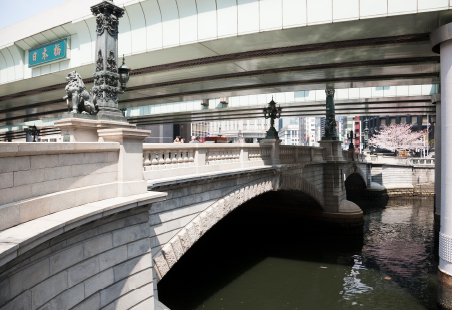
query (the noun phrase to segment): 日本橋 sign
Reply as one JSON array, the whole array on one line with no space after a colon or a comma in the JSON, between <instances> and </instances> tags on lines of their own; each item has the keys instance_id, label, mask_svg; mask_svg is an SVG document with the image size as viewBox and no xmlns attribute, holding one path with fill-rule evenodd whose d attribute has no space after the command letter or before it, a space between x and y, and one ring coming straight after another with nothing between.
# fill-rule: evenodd
<instances>
[{"instance_id":1,"label":"\u65e5\u672c\u6a4b sign","mask_svg":"<svg viewBox=\"0 0 452 310\"><path fill-rule=\"evenodd\" d=\"M50 63L61 60L67 58L67 38L66 38L29 50L29 67L34 67L45 64Z\"/></svg>"}]
</instances>

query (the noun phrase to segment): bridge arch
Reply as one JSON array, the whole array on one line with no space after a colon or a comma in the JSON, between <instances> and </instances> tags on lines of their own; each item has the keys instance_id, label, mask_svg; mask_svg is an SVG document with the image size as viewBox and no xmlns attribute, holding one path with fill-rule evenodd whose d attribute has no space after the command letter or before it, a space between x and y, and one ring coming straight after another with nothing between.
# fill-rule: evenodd
<instances>
[{"instance_id":1,"label":"bridge arch","mask_svg":"<svg viewBox=\"0 0 452 310\"><path fill-rule=\"evenodd\" d=\"M296 190L301 191L305 193L315 200L323 209L324 207L324 198L322 193L317 189L315 185L306 180L301 177L292 175L282 175L280 178L280 182L279 189Z\"/></svg>"},{"instance_id":2,"label":"bridge arch","mask_svg":"<svg viewBox=\"0 0 452 310\"><path fill-rule=\"evenodd\" d=\"M279 179L272 177L267 177L256 180L241 186L216 201L192 220L168 241L153 257L155 264L158 280L162 279L174 265L207 231L228 214L239 206L255 197L270 191L276 190L290 190L301 191L313 199L323 210L324 202L322 194L313 184L300 177L291 175L285 176L281 175Z\"/></svg>"},{"instance_id":3,"label":"bridge arch","mask_svg":"<svg viewBox=\"0 0 452 310\"><path fill-rule=\"evenodd\" d=\"M350 172L346 177L344 183L346 194L347 200L352 201L358 199L365 198L367 186L366 177L362 170L355 164L349 171Z\"/></svg>"},{"instance_id":4,"label":"bridge arch","mask_svg":"<svg viewBox=\"0 0 452 310\"><path fill-rule=\"evenodd\" d=\"M365 185L366 183L367 185L367 179L365 174L359 166L355 163L353 163L353 165L348 169L347 170L346 168L344 181L348 181L346 180L351 176L355 174L360 176Z\"/></svg>"},{"instance_id":5,"label":"bridge arch","mask_svg":"<svg viewBox=\"0 0 452 310\"><path fill-rule=\"evenodd\" d=\"M159 280L163 278L166 274L191 246L203 236L211 227L228 214L242 204L255 197L264 193L275 189L275 178L271 177L265 177L243 185L230 192L229 194L214 202L205 210L198 215L189 223L178 232L174 237L169 240L165 246L154 255L155 269Z\"/></svg>"}]
</instances>

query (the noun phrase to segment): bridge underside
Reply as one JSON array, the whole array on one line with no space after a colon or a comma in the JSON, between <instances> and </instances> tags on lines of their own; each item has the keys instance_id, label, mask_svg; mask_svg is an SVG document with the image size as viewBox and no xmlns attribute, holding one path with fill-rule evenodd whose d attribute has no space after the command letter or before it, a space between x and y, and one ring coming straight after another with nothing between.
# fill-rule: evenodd
<instances>
[{"instance_id":1,"label":"bridge underside","mask_svg":"<svg viewBox=\"0 0 452 310\"><path fill-rule=\"evenodd\" d=\"M134 107L173 102L233 96L323 89L327 87L342 88L432 84L439 83L439 56L432 52L428 34L447 18L444 11L422 13L344 22L270 31L180 46L164 50L134 55L127 58L127 64L133 68L127 92L119 97L120 107ZM45 118L56 117L67 111L66 104L62 97L64 93L64 77L69 70L11 83L0 90L0 125L11 124ZM423 96L415 98L396 98L389 100L356 100L338 101L337 114L413 114L433 111L429 99ZM133 123L147 124L222 119L240 116L250 118L259 116L260 105L254 109L234 109L230 112L205 111L188 113L186 117L179 115L155 118L129 119ZM324 107L318 102L301 104L291 103L284 105L288 116L320 115ZM85 77L86 88L91 89L93 65L87 65L76 69Z\"/></svg>"}]
</instances>

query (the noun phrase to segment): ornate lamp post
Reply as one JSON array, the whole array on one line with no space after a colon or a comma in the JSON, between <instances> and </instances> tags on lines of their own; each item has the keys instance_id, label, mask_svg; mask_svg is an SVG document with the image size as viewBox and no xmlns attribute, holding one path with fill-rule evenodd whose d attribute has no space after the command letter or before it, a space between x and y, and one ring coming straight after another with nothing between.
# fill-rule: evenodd
<instances>
[{"instance_id":1,"label":"ornate lamp post","mask_svg":"<svg viewBox=\"0 0 452 310\"><path fill-rule=\"evenodd\" d=\"M25 132L33 137L33 141L31 142L36 142L36 136L39 136L40 132L40 130L34 125L24 129Z\"/></svg>"},{"instance_id":2,"label":"ornate lamp post","mask_svg":"<svg viewBox=\"0 0 452 310\"><path fill-rule=\"evenodd\" d=\"M326 96L326 109L325 130L325 134L323 138L322 136L322 140L336 140L337 138L336 124L335 115L334 96L335 90L333 89L327 89L325 90Z\"/></svg>"},{"instance_id":3,"label":"ornate lamp post","mask_svg":"<svg viewBox=\"0 0 452 310\"><path fill-rule=\"evenodd\" d=\"M68 100L68 106L72 111L70 117L74 117L74 114L97 115L93 118L98 119L118 121L127 121L126 119L118 108L118 94L123 94L130 76L130 68L126 67L124 56L122 65L118 68L118 30L119 20L124 14L124 9L115 5L112 0L105 0L100 3L95 5L90 8L92 13L96 16L96 30L97 36L96 40L95 59L94 85L89 94L80 75L75 71L69 73L66 79L68 83L65 90L68 95L63 98ZM120 87L117 86L119 81Z\"/></svg>"},{"instance_id":4,"label":"ornate lamp post","mask_svg":"<svg viewBox=\"0 0 452 310\"><path fill-rule=\"evenodd\" d=\"M369 151L368 144L369 129L368 126L368 119L366 118L365 122L364 137L364 141L365 147L364 151Z\"/></svg>"},{"instance_id":5,"label":"ornate lamp post","mask_svg":"<svg viewBox=\"0 0 452 310\"><path fill-rule=\"evenodd\" d=\"M354 138L353 130L350 130L350 131L347 136L348 136L349 141L350 139L349 150L354 150L353 138Z\"/></svg>"},{"instance_id":6,"label":"ornate lamp post","mask_svg":"<svg viewBox=\"0 0 452 310\"><path fill-rule=\"evenodd\" d=\"M271 120L270 124L272 124L267 132L265 139L279 139L278 133L274 127L274 121L276 118L280 118L282 109L281 107L276 107L276 103L274 102L272 97L272 99L267 108L264 108L263 111L265 119L266 119L270 118Z\"/></svg>"}]
</instances>

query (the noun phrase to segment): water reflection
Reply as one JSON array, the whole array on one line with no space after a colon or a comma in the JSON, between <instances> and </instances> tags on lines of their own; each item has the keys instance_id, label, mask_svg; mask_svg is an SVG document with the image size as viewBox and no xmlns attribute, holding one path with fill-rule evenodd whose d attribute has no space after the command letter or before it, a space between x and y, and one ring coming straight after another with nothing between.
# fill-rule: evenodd
<instances>
[{"instance_id":1,"label":"water reflection","mask_svg":"<svg viewBox=\"0 0 452 310\"><path fill-rule=\"evenodd\" d=\"M277 213L259 213L246 207L239 208L223 220L191 248L158 285L160 300L173 310L184 309L257 309L261 310L298 309L348 309L356 307L367 309L435 309L436 299L436 265L433 254L433 200L429 199L389 200L386 207L372 205L367 202L358 204L365 210L364 234L359 237L323 235L295 217Z\"/></svg>"}]
</instances>

